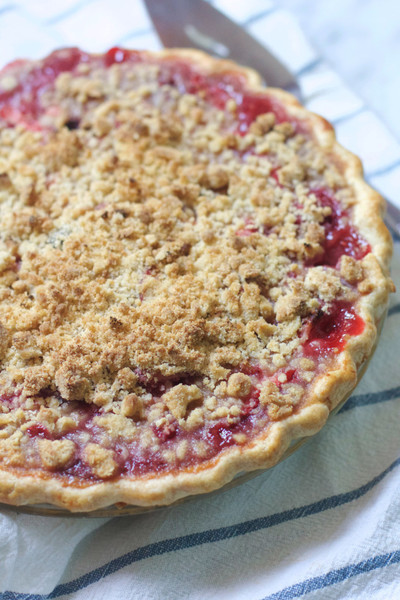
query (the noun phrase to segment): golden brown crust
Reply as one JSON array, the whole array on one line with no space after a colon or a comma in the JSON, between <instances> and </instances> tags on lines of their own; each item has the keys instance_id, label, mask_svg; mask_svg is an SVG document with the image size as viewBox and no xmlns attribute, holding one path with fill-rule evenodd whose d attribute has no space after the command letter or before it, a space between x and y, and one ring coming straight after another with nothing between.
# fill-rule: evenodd
<instances>
[{"instance_id":1,"label":"golden brown crust","mask_svg":"<svg viewBox=\"0 0 400 600\"><path fill-rule=\"evenodd\" d=\"M14 427L16 415L2 415L6 426L14 429L6 444L0 440L0 454L6 467L0 470L0 500L13 504L48 502L76 511L91 510L117 502L142 505L167 504L181 497L218 488L242 471L269 467L277 462L294 439L314 434L323 426L331 410L354 388L358 371L371 353L392 285L387 273L391 252L391 238L382 220L383 199L363 181L360 160L337 144L331 124L305 110L292 96L280 90L268 89L268 94L281 103L291 118L306 122L318 150L334 167L323 175L333 184L343 180L351 193L342 199L352 208L352 222L373 251L359 261L343 256L339 274L317 266L310 270L301 288L294 283L284 289L271 286L269 300L260 300L260 285L254 283L263 273L256 265L257 253L248 253L248 260L236 262L242 282L242 307L237 308L238 284L233 279L223 299L230 311L231 319L217 316L218 300L186 271L193 238L189 214L200 189L210 190L210 197L224 209L224 188L236 179L228 166L214 164L204 168L187 168L187 182L176 186L165 215L161 205L142 206L131 220L124 202L110 215L102 204L105 189L96 189L105 223L117 218L118 234L112 242L102 237L89 267L98 279L88 281L83 261L45 263L41 256L31 256L32 271L21 282L9 268L13 250L0 257L8 278L7 284L19 298L25 297L18 313L5 294L0 319L0 361L11 355L7 376L1 382L3 390L18 383L23 398L37 397L41 391L54 385L67 404L84 399L100 407L119 407L97 418L97 426L111 436L122 431L126 440L136 439L139 421L146 415L158 427L168 427L174 418L189 431L199 426L205 416L200 408L204 393L194 382L176 384L162 396L163 406L147 406L135 373L129 368L133 363L144 369L154 364L165 377L196 371L215 383L230 374L223 362L237 366L249 360L272 358L279 369L299 344L292 344L300 325L299 317L316 311L315 294L327 304L339 296L352 301L366 325L362 334L349 339L345 347L329 365L329 371L315 374L300 408L295 408L298 389L291 387L291 402L280 403L277 384L270 384L261 391L260 401L267 400L270 423L265 432L228 448L211 460L168 473L98 482L85 486L72 485L50 474L53 470L69 464L74 455L73 441L39 440L38 455L49 473L19 474L22 456L18 437L32 422ZM143 304L141 311L120 305L117 313L110 312L98 277L118 268L126 241L145 235L150 248L153 241L149 229L156 211L163 228L172 228L171 217L188 226L180 237L166 238L145 263L145 271L161 267L169 277L168 294L157 306ZM6 224L15 237L48 236L53 227L47 211L51 200L32 186L28 164L25 176L17 180L24 208ZM63 129L55 141L45 144L42 160L50 172L82 169L81 156L85 152L84 135ZM146 54L151 58L186 59L204 74L233 72L245 78L247 90L262 92L260 77L253 71L223 60L217 61L198 51L178 49ZM208 414L235 420L235 408L251 389L251 378L243 373L234 373L217 389L218 405L209 402ZM100 328L105 351L99 354L96 337L84 336L78 344L68 343L68 332L62 324L79 317L75 297L87 307L85 327L96 321L92 298L108 319ZM157 126L158 144L147 158L164 170L163 164L180 164L177 142L182 134L181 124L162 121ZM92 441L85 446L84 459L98 479L113 477L117 467L113 453ZM270 113L257 119L249 135L261 146L270 131L281 141L292 134L286 123L275 127ZM74 414L57 414L57 403L42 402L41 421L58 432L74 427ZM292 157L278 175L280 184L302 181L304 165ZM94 125L100 135L110 135L107 112L116 108L111 102L100 105ZM70 253L81 257L83 240L68 241L68 232L53 234L54 246L70 243ZM315 223L305 232L308 252L318 252L321 230ZM175 307L170 300L193 291L194 313L189 316L186 306ZM139 193L137 179L119 182L118 192L122 200L128 185L129 194ZM161 296L166 293L149 278L140 284L143 293L152 298L155 290ZM253 200L265 227L271 226L271 213L262 209L262 193ZM129 124L131 135L146 136L150 126L136 120ZM93 81L87 88L78 90L85 101L102 93ZM203 248L213 248L215 230L203 226ZM52 267L61 273L62 284L58 288L46 285L46 278L53 278ZM244 249L239 235L228 259L236 260ZM27 310L30 286L36 286L38 304ZM200 312L201 303L215 316L210 329ZM273 333L281 345L280 349L262 350ZM156 311L160 313L158 330L148 324ZM112 365L114 374L111 380L105 379L101 373ZM189 213L184 214L178 200L183 195ZM78 206L72 218L79 219L85 209ZM289 251L301 252L293 239ZM59 85L75 86L66 77ZM207 201L201 206L207 223ZM126 320L134 314L136 329ZM302 369L312 373L313 361ZM114 167L103 163L97 167L106 170ZM35 134L25 134L34 145ZM352 285L343 288L340 277ZM244 220L234 226L247 228ZM271 324L271 309L277 320ZM238 398L237 404L223 400ZM12 318L19 320L13 330ZM127 357L127 347L135 354ZM127 143L121 134L119 144ZM212 144L223 143L215 137Z\"/></svg>"}]
</instances>

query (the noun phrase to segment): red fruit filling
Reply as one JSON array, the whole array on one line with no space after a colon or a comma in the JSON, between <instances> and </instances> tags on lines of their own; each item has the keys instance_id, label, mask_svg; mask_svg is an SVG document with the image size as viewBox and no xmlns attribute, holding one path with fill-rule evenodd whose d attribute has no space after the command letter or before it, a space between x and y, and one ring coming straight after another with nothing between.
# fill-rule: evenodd
<instances>
[{"instance_id":1,"label":"red fruit filling","mask_svg":"<svg viewBox=\"0 0 400 600\"><path fill-rule=\"evenodd\" d=\"M284 384L290 383L299 384L303 383L299 377L298 369L289 368L281 370L275 373L271 380L280 390ZM286 379L284 381L280 381L280 376L284 375Z\"/></svg>"},{"instance_id":2,"label":"red fruit filling","mask_svg":"<svg viewBox=\"0 0 400 600\"><path fill-rule=\"evenodd\" d=\"M118 47L114 47L104 54L104 63L106 67L108 67L114 64L118 64L126 62L138 62L141 58L141 53L137 51L128 50Z\"/></svg>"},{"instance_id":3,"label":"red fruit filling","mask_svg":"<svg viewBox=\"0 0 400 600\"><path fill-rule=\"evenodd\" d=\"M278 186L278 187L282 188L283 187L279 180L279 173L280 167L275 167L271 169L270 176L274 179Z\"/></svg>"},{"instance_id":4,"label":"red fruit filling","mask_svg":"<svg viewBox=\"0 0 400 600\"><path fill-rule=\"evenodd\" d=\"M46 427L45 427L39 423L38 423L28 427L26 431L29 436L33 438L36 437L47 439L52 439L52 436Z\"/></svg>"},{"instance_id":5,"label":"red fruit filling","mask_svg":"<svg viewBox=\"0 0 400 600\"><path fill-rule=\"evenodd\" d=\"M89 465L82 460L83 459L78 458L72 465L66 468L62 471L63 476L67 476L68 478L75 479L77 478L82 481L87 482L95 482L100 479L94 475L92 470Z\"/></svg>"},{"instance_id":6,"label":"red fruit filling","mask_svg":"<svg viewBox=\"0 0 400 600\"><path fill-rule=\"evenodd\" d=\"M247 217L244 219L245 223L244 227L240 228L236 233L239 237L247 237L253 234L254 233L258 232L258 228L254 222L251 217Z\"/></svg>"},{"instance_id":7,"label":"red fruit filling","mask_svg":"<svg viewBox=\"0 0 400 600\"><path fill-rule=\"evenodd\" d=\"M221 423L215 425L208 430L206 434L206 438L212 445L217 451L234 444L234 440L232 431L230 427L226 424L219 424Z\"/></svg>"},{"instance_id":8,"label":"red fruit filling","mask_svg":"<svg viewBox=\"0 0 400 600\"><path fill-rule=\"evenodd\" d=\"M21 67L26 61L16 61L4 69L2 73L13 74L18 78L17 85L9 90L0 91L0 117L10 125L22 123L30 127L39 126L36 122L44 110L40 102L42 94L53 85L56 78L63 72L75 72L80 63L109 67L114 64L131 63L146 61L154 64L155 60L140 52L114 47L102 56L90 55L75 48L70 48L56 51L43 60L39 65L25 72ZM239 75L227 72L220 74L203 75L194 69L190 64L179 59L164 59L159 62L161 69L159 77L160 84L167 84L177 87L181 93L197 94L201 92L209 102L218 108L224 109L227 100L234 99L237 105L238 132L242 135L246 133L251 123L260 115L267 112L273 112L278 123L289 120L287 112L277 100L266 95L247 92L245 78ZM75 121L70 122L71 129L78 127ZM299 124L293 121L295 127Z\"/></svg>"},{"instance_id":9,"label":"red fruit filling","mask_svg":"<svg viewBox=\"0 0 400 600\"><path fill-rule=\"evenodd\" d=\"M350 302L340 301L336 301L332 305L328 313L321 312L312 320L307 341L303 347L303 351L306 356L317 357L329 357L333 352L343 350L346 344L347 336L358 336L364 331L365 324L362 318L356 314L354 308Z\"/></svg>"},{"instance_id":10,"label":"red fruit filling","mask_svg":"<svg viewBox=\"0 0 400 600\"><path fill-rule=\"evenodd\" d=\"M307 262L307 266L315 266L322 265L336 267L339 260L343 255L347 255L359 260L371 251L370 245L363 238L349 221L349 214L334 197L332 191L325 189L320 188L311 190L317 198L320 205L330 207L332 212L324 221L322 224L325 230L325 240L323 246L323 252Z\"/></svg>"},{"instance_id":11,"label":"red fruit filling","mask_svg":"<svg viewBox=\"0 0 400 600\"><path fill-rule=\"evenodd\" d=\"M44 92L53 85L56 78L63 72L74 71L78 64L88 60L89 56L76 48L69 49L53 52L37 66L25 72L21 67L25 61L17 61L6 69L7 75L13 73L18 80L16 86L9 90L0 91L0 118L5 120L10 125L21 123L30 126L34 126L35 122L43 111L40 100ZM11 67L18 67L16 71Z\"/></svg>"},{"instance_id":12,"label":"red fruit filling","mask_svg":"<svg viewBox=\"0 0 400 600\"><path fill-rule=\"evenodd\" d=\"M153 428L154 432L161 441L164 442L176 436L177 431L177 427L176 423L170 423L172 424L167 424L161 427L155 427Z\"/></svg>"}]
</instances>

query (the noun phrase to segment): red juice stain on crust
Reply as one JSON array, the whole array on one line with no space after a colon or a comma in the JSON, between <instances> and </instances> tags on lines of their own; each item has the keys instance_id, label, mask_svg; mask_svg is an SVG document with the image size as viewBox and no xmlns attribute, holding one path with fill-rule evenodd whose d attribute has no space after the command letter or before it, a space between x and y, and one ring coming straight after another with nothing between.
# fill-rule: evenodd
<instances>
[{"instance_id":1,"label":"red juice stain on crust","mask_svg":"<svg viewBox=\"0 0 400 600\"><path fill-rule=\"evenodd\" d=\"M325 230L325 240L323 246L323 252L307 262L307 266L315 266L322 265L336 267L339 260L343 255L347 255L359 260L371 251L370 245L363 238L349 221L349 216L347 211L343 209L330 190L319 188L310 191L317 197L320 206L327 206L331 208L331 215L325 218L322 224Z\"/></svg>"},{"instance_id":2,"label":"red juice stain on crust","mask_svg":"<svg viewBox=\"0 0 400 600\"><path fill-rule=\"evenodd\" d=\"M336 301L332 305L328 313L321 313L315 317L311 323L310 329L307 341L303 347L304 355L314 357L329 357L335 350L340 351L345 347L347 340L347 336L357 336L361 334L365 327L365 323L361 317L357 315L351 303L343 301Z\"/></svg>"},{"instance_id":3,"label":"red juice stain on crust","mask_svg":"<svg viewBox=\"0 0 400 600\"><path fill-rule=\"evenodd\" d=\"M163 472L167 470L169 466L159 453L156 453L147 457L138 457L133 454L129 456L127 460L125 461L121 472L126 475L145 475L151 472Z\"/></svg>"}]
</instances>

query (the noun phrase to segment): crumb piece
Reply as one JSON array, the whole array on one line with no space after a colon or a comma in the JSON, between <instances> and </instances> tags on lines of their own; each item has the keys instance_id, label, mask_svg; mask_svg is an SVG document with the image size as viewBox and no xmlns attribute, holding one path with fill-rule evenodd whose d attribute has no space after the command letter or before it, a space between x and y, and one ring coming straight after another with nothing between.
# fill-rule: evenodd
<instances>
[{"instance_id":1,"label":"crumb piece","mask_svg":"<svg viewBox=\"0 0 400 600\"><path fill-rule=\"evenodd\" d=\"M262 406L267 406L277 400L279 392L278 387L272 382L267 380L263 382L261 387L260 394L260 402Z\"/></svg>"},{"instance_id":2,"label":"crumb piece","mask_svg":"<svg viewBox=\"0 0 400 600\"><path fill-rule=\"evenodd\" d=\"M248 330L256 333L256 335L260 338L263 343L267 343L276 331L276 327L266 322L265 319L258 319L254 321L250 321L247 325Z\"/></svg>"},{"instance_id":3,"label":"crumb piece","mask_svg":"<svg viewBox=\"0 0 400 600\"><path fill-rule=\"evenodd\" d=\"M10 337L8 332L5 326L0 322L0 360L1 362L4 358L7 352L9 345Z\"/></svg>"},{"instance_id":4,"label":"crumb piece","mask_svg":"<svg viewBox=\"0 0 400 600\"><path fill-rule=\"evenodd\" d=\"M316 293L320 298L327 302L334 300L342 289L340 278L332 269L326 269L318 266L309 269L305 279L305 288L312 293Z\"/></svg>"},{"instance_id":5,"label":"crumb piece","mask_svg":"<svg viewBox=\"0 0 400 600\"><path fill-rule=\"evenodd\" d=\"M211 396L205 400L205 408L212 411L215 410L215 409L217 405L217 399L215 396Z\"/></svg>"},{"instance_id":6,"label":"crumb piece","mask_svg":"<svg viewBox=\"0 0 400 600\"><path fill-rule=\"evenodd\" d=\"M227 388L227 394L237 398L244 397L248 396L251 390L252 386L251 378L249 376L242 373L233 373L229 378Z\"/></svg>"},{"instance_id":7,"label":"crumb piece","mask_svg":"<svg viewBox=\"0 0 400 600\"><path fill-rule=\"evenodd\" d=\"M178 384L165 394L164 394L162 398L165 403L172 414L177 420L185 416L188 405L194 401L200 400L204 397L201 391L196 385L189 385Z\"/></svg>"},{"instance_id":8,"label":"crumb piece","mask_svg":"<svg viewBox=\"0 0 400 600\"><path fill-rule=\"evenodd\" d=\"M365 279L358 284L357 288L361 295L362 294L367 294L371 293L374 289L374 285L372 281L368 279Z\"/></svg>"},{"instance_id":9,"label":"crumb piece","mask_svg":"<svg viewBox=\"0 0 400 600\"><path fill-rule=\"evenodd\" d=\"M132 418L135 420L140 420L143 416L144 412L143 411L143 402L136 394L132 393L127 395L123 400L121 406L121 413L123 416Z\"/></svg>"},{"instance_id":10,"label":"crumb piece","mask_svg":"<svg viewBox=\"0 0 400 600\"><path fill-rule=\"evenodd\" d=\"M363 270L361 264L352 257L350 256L342 255L340 262L340 275L350 283L353 284L361 280L363 276Z\"/></svg>"},{"instance_id":11,"label":"crumb piece","mask_svg":"<svg viewBox=\"0 0 400 600\"><path fill-rule=\"evenodd\" d=\"M247 440L247 436L243 433L236 433L238 434L233 434L233 436L232 436L236 443L240 444L240 445L244 444Z\"/></svg>"},{"instance_id":12,"label":"crumb piece","mask_svg":"<svg viewBox=\"0 0 400 600\"><path fill-rule=\"evenodd\" d=\"M224 168L217 165L211 165L208 169L206 174L203 179L203 184L207 186L214 190L218 190L225 187L229 184L229 177L228 172Z\"/></svg>"},{"instance_id":13,"label":"crumb piece","mask_svg":"<svg viewBox=\"0 0 400 600\"><path fill-rule=\"evenodd\" d=\"M39 394L41 390L51 387L53 383L53 369L45 365L36 366L28 367L25 372L24 381L24 396L33 396Z\"/></svg>"},{"instance_id":14,"label":"crumb piece","mask_svg":"<svg viewBox=\"0 0 400 600\"><path fill-rule=\"evenodd\" d=\"M49 469L58 469L66 466L75 455L75 445L73 441L69 440L54 440L40 439L38 442L38 448L41 461L44 466Z\"/></svg>"},{"instance_id":15,"label":"crumb piece","mask_svg":"<svg viewBox=\"0 0 400 600\"><path fill-rule=\"evenodd\" d=\"M224 418L228 416L229 414L229 410L227 406L218 406L215 411L211 414L211 418L215 420L216 419Z\"/></svg>"},{"instance_id":16,"label":"crumb piece","mask_svg":"<svg viewBox=\"0 0 400 600\"><path fill-rule=\"evenodd\" d=\"M120 385L126 390L132 390L135 386L137 382L137 377L131 368L126 367L119 370L117 376L117 380Z\"/></svg>"},{"instance_id":17,"label":"crumb piece","mask_svg":"<svg viewBox=\"0 0 400 600\"><path fill-rule=\"evenodd\" d=\"M315 367L315 363L313 359L305 357L303 357L299 359L299 365L301 369L306 370L313 370Z\"/></svg>"},{"instance_id":18,"label":"crumb piece","mask_svg":"<svg viewBox=\"0 0 400 600\"><path fill-rule=\"evenodd\" d=\"M100 445L93 443L89 443L85 448L83 454L83 458L91 468L94 474L101 479L105 479L113 476L117 469L117 465L114 459L114 455L113 451L102 447Z\"/></svg>"},{"instance_id":19,"label":"crumb piece","mask_svg":"<svg viewBox=\"0 0 400 600\"><path fill-rule=\"evenodd\" d=\"M189 449L189 444L187 440L182 440L178 445L176 449L176 458L179 460L183 460L187 454Z\"/></svg>"},{"instance_id":20,"label":"crumb piece","mask_svg":"<svg viewBox=\"0 0 400 600\"><path fill-rule=\"evenodd\" d=\"M290 405L286 405L280 406L280 405L272 403L268 405L268 414L269 418L273 421L277 421L290 416L293 412L293 407Z\"/></svg>"},{"instance_id":21,"label":"crumb piece","mask_svg":"<svg viewBox=\"0 0 400 600\"><path fill-rule=\"evenodd\" d=\"M198 428L204 424L204 412L202 408L198 407L199 408L196 408L191 411L186 419L185 426L185 428L190 430Z\"/></svg>"},{"instance_id":22,"label":"crumb piece","mask_svg":"<svg viewBox=\"0 0 400 600\"><path fill-rule=\"evenodd\" d=\"M287 293L287 294L280 296L275 304L275 312L277 321L281 322L282 321L290 320L297 315L305 316L308 312L307 301L307 297L304 293L292 292Z\"/></svg>"},{"instance_id":23,"label":"crumb piece","mask_svg":"<svg viewBox=\"0 0 400 600\"><path fill-rule=\"evenodd\" d=\"M108 413L107 414L95 417L94 422L97 426L103 429L107 433L108 437L114 440L118 439L120 437L131 441L136 436L136 424L130 419L125 416Z\"/></svg>"},{"instance_id":24,"label":"crumb piece","mask_svg":"<svg viewBox=\"0 0 400 600\"><path fill-rule=\"evenodd\" d=\"M56 433L60 434L64 434L75 429L77 425L75 421L72 417L65 416L61 416L63 417L58 418L55 424L55 427Z\"/></svg>"},{"instance_id":25,"label":"crumb piece","mask_svg":"<svg viewBox=\"0 0 400 600\"><path fill-rule=\"evenodd\" d=\"M253 134L257 136L261 136L266 134L274 127L276 119L274 113L266 113L258 116L255 120L250 126L249 131Z\"/></svg>"},{"instance_id":26,"label":"crumb piece","mask_svg":"<svg viewBox=\"0 0 400 600\"><path fill-rule=\"evenodd\" d=\"M80 400L84 399L90 388L90 381L77 370L64 366L59 368L55 375L55 381L61 396L65 399L70 401L75 400Z\"/></svg>"},{"instance_id":27,"label":"crumb piece","mask_svg":"<svg viewBox=\"0 0 400 600\"><path fill-rule=\"evenodd\" d=\"M209 451L209 447L207 443L205 441L201 440L195 440L192 444L193 449L195 454L200 457L202 457L207 456L207 455Z\"/></svg>"}]
</instances>

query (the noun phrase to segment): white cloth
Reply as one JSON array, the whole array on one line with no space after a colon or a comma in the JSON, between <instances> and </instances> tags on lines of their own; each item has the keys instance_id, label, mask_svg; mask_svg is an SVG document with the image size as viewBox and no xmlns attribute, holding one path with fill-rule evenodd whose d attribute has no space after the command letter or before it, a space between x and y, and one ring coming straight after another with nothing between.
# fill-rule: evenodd
<instances>
[{"instance_id":1,"label":"white cloth","mask_svg":"<svg viewBox=\"0 0 400 600\"><path fill-rule=\"evenodd\" d=\"M44 600L48 598L172 600L177 599L205 600L320 599L382 599L400 598L400 423L399 415L400 379L399 356L400 294L392 296L391 307L378 349L361 384L343 410L331 419L323 431L285 462L248 483L227 492L140 516L108 519L42 517L19 514L14 509L0 507L0 597L4 600ZM392 201L399 202L400 176L400 146L371 112L315 54L289 13L264 0L219 0L213 3L242 24L260 41L265 41L299 78L308 107L334 121L340 142L362 157L369 181ZM101 51L117 43L129 47L155 48L160 47L145 10L139 2L99 0L0 0L0 57L4 63L19 56L41 57L58 46L78 45L92 51ZM400 244L398 235L392 275L400 287Z\"/></svg>"}]
</instances>

